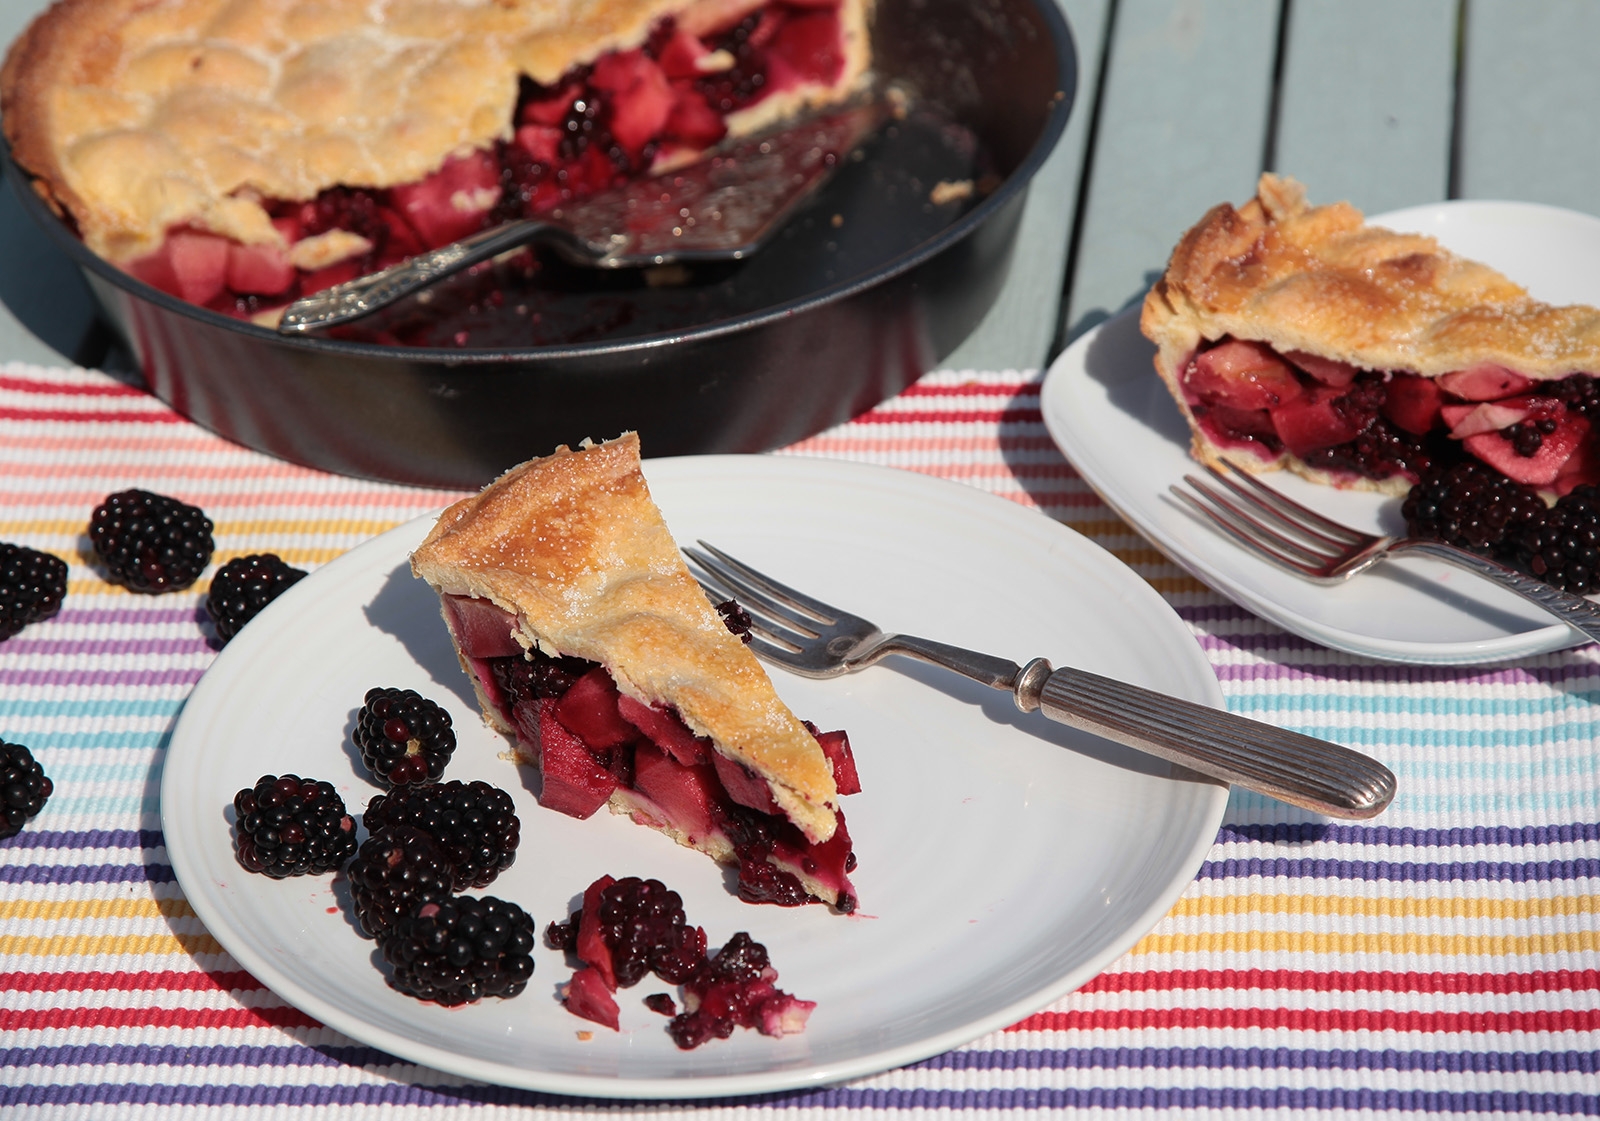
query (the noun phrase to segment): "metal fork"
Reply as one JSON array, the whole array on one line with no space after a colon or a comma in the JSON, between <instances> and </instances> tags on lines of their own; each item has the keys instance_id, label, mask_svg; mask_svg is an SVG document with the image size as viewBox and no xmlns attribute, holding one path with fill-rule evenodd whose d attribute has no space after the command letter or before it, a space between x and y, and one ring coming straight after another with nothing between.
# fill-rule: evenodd
<instances>
[{"instance_id":1,"label":"metal fork","mask_svg":"<svg viewBox=\"0 0 1600 1121\"><path fill-rule=\"evenodd\" d=\"M1600 607L1582 597L1554 587L1497 562L1448 543L1414 537L1380 536L1351 529L1294 501L1232 463L1227 474L1207 464L1206 471L1222 490L1191 474L1183 481L1206 501L1174 484L1170 491L1218 529L1254 553L1304 579L1327 584L1340 583L1397 554L1414 553L1450 563L1484 577L1550 613L1591 640L1600 641Z\"/></svg>"},{"instance_id":2,"label":"metal fork","mask_svg":"<svg viewBox=\"0 0 1600 1121\"><path fill-rule=\"evenodd\" d=\"M804 676L822 679L859 671L894 653L945 667L990 687L1011 692L1017 707L1151 754L1207 775L1331 816L1365 819L1380 813L1393 799L1396 781L1392 772L1378 761L1341 746L1071 667L1054 670L1043 657L1021 664L936 641L882 632L876 625L788 587L704 542L683 551L699 570L697 577L714 602L733 597L753 618L751 647L760 657Z\"/></svg>"}]
</instances>

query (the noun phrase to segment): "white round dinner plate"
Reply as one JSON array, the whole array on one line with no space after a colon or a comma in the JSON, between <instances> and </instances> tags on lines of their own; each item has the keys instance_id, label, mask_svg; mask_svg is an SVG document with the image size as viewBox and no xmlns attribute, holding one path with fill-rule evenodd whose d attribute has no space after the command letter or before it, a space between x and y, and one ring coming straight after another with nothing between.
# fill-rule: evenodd
<instances>
[{"instance_id":1,"label":"white round dinner plate","mask_svg":"<svg viewBox=\"0 0 1600 1121\"><path fill-rule=\"evenodd\" d=\"M289 1003L354 1038L403 1058L474 1079L560 1093L622 1098L689 1098L819 1085L916 1061L1017 1021L1092 977L1155 925L1193 878L1220 825L1227 791L1156 760L1015 710L1010 696L901 658L849 677L817 682L773 671L779 691L801 717L849 732L864 789L843 802L857 854L858 913L742 904L713 862L619 816L572 819L535 804L536 776L505 758L509 745L482 723L429 589L410 575L407 558L432 519L389 532L323 567L284 594L225 648L185 705L164 764L162 826L179 883L205 926L243 966ZM555 995L573 968L540 941L532 983L521 996L448 1010L390 990L373 949L353 928L341 876L273 880L243 871L232 854L232 796L267 772L328 779L357 815L377 789L361 775L349 739L354 714L371 686L408 686L448 707L460 740L446 778L487 780L513 792L523 829L515 864L484 892L518 902L542 928L565 915L598 875L657 877L682 895L690 922L704 926L713 948L741 930L768 946L782 988L817 1004L805 1033L776 1039L745 1031L685 1053L641 999L673 988L653 978L619 993L623 1030L618 1034L568 1014ZM704 538L795 586L890 627L1023 660L1041 655L1214 706L1222 701L1213 673L1187 628L1142 580L1100 548L1041 514L956 484L904 472L841 462L777 457L702 457L645 462L646 477L679 541Z\"/></svg>"},{"instance_id":2,"label":"white round dinner plate","mask_svg":"<svg viewBox=\"0 0 1600 1121\"><path fill-rule=\"evenodd\" d=\"M1152 365L1154 348L1139 332L1137 307L1085 333L1054 361L1042 389L1043 418L1055 442L1104 501L1177 563L1232 601L1315 643L1368 657L1411 663L1464 664L1493 662L1567 648L1585 640L1530 604L1460 569L1435 561L1406 557L1384 563L1343 584L1328 587L1297 578L1246 551L1204 524L1169 494L1169 487L1199 468L1189 455L1189 430ZM1401 231L1427 233L1454 252L1490 264L1548 303L1600 305L1600 218L1530 203L1457 201L1406 209L1372 217L1372 223ZM1404 532L1399 499L1312 484L1287 472L1276 472L1266 481L1307 506L1358 529L1386 533Z\"/></svg>"}]
</instances>

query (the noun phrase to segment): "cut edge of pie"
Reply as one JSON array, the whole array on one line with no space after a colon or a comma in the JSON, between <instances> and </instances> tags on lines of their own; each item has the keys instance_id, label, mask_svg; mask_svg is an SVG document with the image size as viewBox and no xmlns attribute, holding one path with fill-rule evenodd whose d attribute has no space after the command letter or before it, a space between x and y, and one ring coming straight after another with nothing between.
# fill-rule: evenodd
<instances>
[{"instance_id":1,"label":"cut edge of pie","mask_svg":"<svg viewBox=\"0 0 1600 1121\"><path fill-rule=\"evenodd\" d=\"M761 861L795 877L809 894L842 910L854 910L855 893L846 875L855 864L838 799L837 766L812 728L795 718L748 647L731 631L688 570L641 473L637 435L629 433L613 441L557 451L513 468L478 494L448 508L411 558L412 571L440 593L442 613L487 721L516 741L518 756L544 773L540 803L583 818L603 804L741 871L741 895L749 859ZM552 700L508 684L515 672L552 672L575 659L579 681ZM626 723L610 747L605 724Z\"/></svg>"},{"instance_id":2,"label":"cut edge of pie","mask_svg":"<svg viewBox=\"0 0 1600 1121\"><path fill-rule=\"evenodd\" d=\"M1240 207L1216 205L1181 239L1142 307L1140 329L1158 348L1153 362L1191 428L1193 455L1204 464L1232 463L1251 471L1285 468L1319 483L1402 494L1418 479L1428 443L1449 437L1508 477L1556 495L1600 478L1600 461L1588 420L1565 408L1552 381L1600 371L1600 309L1543 304L1494 269L1445 251L1433 238L1371 226L1348 202L1311 207L1301 183L1264 173L1255 197ZM1512 447L1517 425L1537 425L1530 455Z\"/></svg>"},{"instance_id":3,"label":"cut edge of pie","mask_svg":"<svg viewBox=\"0 0 1600 1121\"><path fill-rule=\"evenodd\" d=\"M100 257L187 301L254 318L319 289L461 237L515 209L536 214L625 178L678 167L726 136L748 135L803 109L843 101L864 87L870 63L870 0L391 0L336 5L288 0L58 0L15 41L0 72L0 114L15 160L34 177L33 187ZM586 155L572 129L591 136L598 103L606 149ZM376 195L376 205L316 205L340 190Z\"/></svg>"}]
</instances>

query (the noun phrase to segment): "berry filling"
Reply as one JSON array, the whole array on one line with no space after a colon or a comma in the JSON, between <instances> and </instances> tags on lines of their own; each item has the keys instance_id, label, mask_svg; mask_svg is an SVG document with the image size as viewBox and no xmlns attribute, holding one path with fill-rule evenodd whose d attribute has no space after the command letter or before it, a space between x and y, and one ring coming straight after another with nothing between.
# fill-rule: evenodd
<instances>
[{"instance_id":1,"label":"berry filling","mask_svg":"<svg viewBox=\"0 0 1600 1121\"><path fill-rule=\"evenodd\" d=\"M620 1009L613 994L620 988L632 987L652 972L669 983L683 985L684 1013L674 1015L677 1006L668 994L653 994L642 1001L651 1011L674 1017L667 1030L680 1048L690 1050L712 1039L728 1038L736 1027L752 1028L774 1038L803 1031L815 1003L798 999L776 987L777 971L771 966L766 948L744 932L737 933L714 955L708 956L705 929L688 925L680 896L658 881L628 877L618 881L607 874L585 889L582 906L566 923L552 923L545 934L551 946L575 954L582 964L563 991L562 1001L572 1014L620 1031Z\"/></svg>"},{"instance_id":2,"label":"berry filling","mask_svg":"<svg viewBox=\"0 0 1600 1121\"><path fill-rule=\"evenodd\" d=\"M692 34L667 17L656 25L643 47L604 55L567 73L551 87L522 78L509 139L453 157L423 180L382 189L335 186L309 200L261 199L282 242L245 245L201 229L172 228L159 250L124 265L135 277L176 297L240 319L273 313L292 301L454 241L495 223L539 215L627 180L681 164L725 137L731 116L781 92L809 84L832 85L840 79L847 59L836 0L775 0L733 24Z\"/></svg>"},{"instance_id":3,"label":"berry filling","mask_svg":"<svg viewBox=\"0 0 1600 1121\"><path fill-rule=\"evenodd\" d=\"M738 891L743 900L790 906L827 900L845 914L854 911L857 897L848 877L857 865L843 813L827 842L810 841L778 808L765 781L700 738L671 709L649 706L621 694L605 667L573 658L552 658L535 650L525 654L512 636L516 619L487 601L447 595L446 616L457 645L468 660L480 691L516 734L519 753L541 769L540 805L583 819L611 801L639 820L738 869ZM840 794L858 792L861 786L845 732L820 733L808 725L830 763Z\"/></svg>"},{"instance_id":4,"label":"berry filling","mask_svg":"<svg viewBox=\"0 0 1600 1121\"><path fill-rule=\"evenodd\" d=\"M1341 480L1403 478L1415 485L1433 466L1444 470L1471 458L1512 481L1557 498L1581 485L1600 483L1600 456L1590 414L1600 410L1593 377L1584 373L1541 383L1499 366L1486 365L1429 379L1401 370L1372 372L1297 351L1279 352L1260 342L1225 338L1198 351L1182 368L1181 391L1202 431L1221 448L1248 450L1269 464L1287 452Z\"/></svg>"},{"instance_id":5,"label":"berry filling","mask_svg":"<svg viewBox=\"0 0 1600 1121\"><path fill-rule=\"evenodd\" d=\"M1541 382L1500 366L1485 365L1428 379L1405 371L1370 372L1299 352L1278 352L1264 344L1226 338L1197 352L1183 368L1181 391L1203 432L1221 448L1247 449L1268 464L1287 452L1333 475L1335 480L1404 478L1412 484L1401 508L1410 534L1444 541L1504 562L1557 587L1583 595L1600 591L1600 398L1596 376L1580 373Z\"/></svg>"}]
</instances>

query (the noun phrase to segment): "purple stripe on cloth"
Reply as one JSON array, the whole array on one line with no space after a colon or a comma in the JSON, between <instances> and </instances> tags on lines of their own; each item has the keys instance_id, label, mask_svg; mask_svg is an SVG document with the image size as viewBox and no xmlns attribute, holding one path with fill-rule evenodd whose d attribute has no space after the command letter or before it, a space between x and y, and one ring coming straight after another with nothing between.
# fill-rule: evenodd
<instances>
[{"instance_id":1,"label":"purple stripe on cloth","mask_svg":"<svg viewBox=\"0 0 1600 1121\"><path fill-rule=\"evenodd\" d=\"M75 831L33 830L29 829L0 841L0 849L15 848L71 849L82 848L106 848L147 849L164 847L164 834L158 830L95 830Z\"/></svg>"},{"instance_id":2,"label":"purple stripe on cloth","mask_svg":"<svg viewBox=\"0 0 1600 1121\"><path fill-rule=\"evenodd\" d=\"M175 876L170 865L163 863L151 863L143 865L128 864L114 865L0 865L0 883L62 884L81 883L175 883Z\"/></svg>"},{"instance_id":3,"label":"purple stripe on cloth","mask_svg":"<svg viewBox=\"0 0 1600 1121\"><path fill-rule=\"evenodd\" d=\"M1258 876L1280 878L1312 878L1363 881L1420 882L1494 881L1506 882L1549 882L1588 878L1600 875L1600 859L1524 863L1479 861L1472 862L1438 863L1336 860L1328 859L1247 858L1204 862L1196 878L1215 880Z\"/></svg>"},{"instance_id":4,"label":"purple stripe on cloth","mask_svg":"<svg viewBox=\"0 0 1600 1121\"><path fill-rule=\"evenodd\" d=\"M157 687L176 685L193 687L204 673L203 668L175 668L164 670L58 670L0 669L0 686L62 686L87 685L108 687L123 686Z\"/></svg>"},{"instance_id":5,"label":"purple stripe on cloth","mask_svg":"<svg viewBox=\"0 0 1600 1121\"><path fill-rule=\"evenodd\" d=\"M1051 1050L959 1050L931 1058L906 1069L965 1071L1102 1069L1180 1070L1185 1069L1372 1070L1407 1072L1501 1074L1592 1074L1600 1069L1600 1054L1584 1050L1520 1052L1199 1047L1123 1048L1066 1048ZM367 1046L207 1046L86 1044L80 1045L0 1049L0 1067L118 1065L189 1067L246 1065L276 1067L392 1066L406 1062Z\"/></svg>"},{"instance_id":6,"label":"purple stripe on cloth","mask_svg":"<svg viewBox=\"0 0 1600 1121\"><path fill-rule=\"evenodd\" d=\"M1217 836L1218 843L1241 842L1288 844L1319 842L1371 845L1432 847L1452 847L1474 845L1537 845L1600 840L1600 823L1580 823L1546 826L1512 827L1469 827L1448 829L1376 826L1358 826L1329 823L1303 822L1240 826L1224 824Z\"/></svg>"},{"instance_id":7,"label":"purple stripe on cloth","mask_svg":"<svg viewBox=\"0 0 1600 1121\"><path fill-rule=\"evenodd\" d=\"M6 641L5 649L6 655L43 656L60 656L75 655L108 656L131 653L156 655L191 654L204 653L212 650L204 635L197 631L192 638L154 638L84 639L13 638Z\"/></svg>"},{"instance_id":8,"label":"purple stripe on cloth","mask_svg":"<svg viewBox=\"0 0 1600 1121\"><path fill-rule=\"evenodd\" d=\"M66 606L54 617L55 624L90 625L141 625L186 623L195 621L202 610L197 604L186 608L152 607L107 608L85 609Z\"/></svg>"},{"instance_id":9,"label":"purple stripe on cloth","mask_svg":"<svg viewBox=\"0 0 1600 1121\"><path fill-rule=\"evenodd\" d=\"M1090 1108L1155 1109L1201 1108L1222 1109L1400 1110L1444 1113L1536 1112L1567 1115L1600 1112L1600 1095L1519 1091L1438 1091L1377 1089L1188 1087L1178 1088L923 1090L837 1088L793 1093L709 1100L686 1099L682 1104L722 1107L756 1106L774 1109L1060 1110ZM614 1110L617 1103L602 1099L571 1098L488 1085L431 1086L390 1083L354 1085L143 1085L118 1082L0 1087L0 1107L83 1105L244 1106L437 1106L467 1104L574 1107Z\"/></svg>"}]
</instances>

